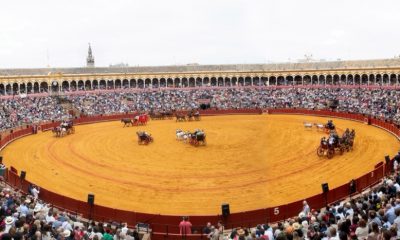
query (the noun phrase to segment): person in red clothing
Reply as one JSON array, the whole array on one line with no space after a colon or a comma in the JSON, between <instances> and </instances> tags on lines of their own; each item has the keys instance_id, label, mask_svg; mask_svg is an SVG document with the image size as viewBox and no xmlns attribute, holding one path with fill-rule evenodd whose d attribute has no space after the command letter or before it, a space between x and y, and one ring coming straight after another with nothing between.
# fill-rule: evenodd
<instances>
[{"instance_id":1,"label":"person in red clothing","mask_svg":"<svg viewBox=\"0 0 400 240\"><path fill-rule=\"evenodd\" d=\"M182 235L186 235L191 234L191 229L192 225L188 219L188 217L183 217L183 220L181 221L179 225L180 233Z\"/></svg>"}]
</instances>

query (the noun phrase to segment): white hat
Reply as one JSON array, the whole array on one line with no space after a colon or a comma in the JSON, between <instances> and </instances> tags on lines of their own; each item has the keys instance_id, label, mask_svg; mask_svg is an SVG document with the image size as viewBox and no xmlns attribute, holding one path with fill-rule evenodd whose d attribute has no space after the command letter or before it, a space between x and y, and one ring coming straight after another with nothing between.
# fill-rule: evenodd
<instances>
[{"instance_id":1,"label":"white hat","mask_svg":"<svg viewBox=\"0 0 400 240\"><path fill-rule=\"evenodd\" d=\"M6 225L10 225L14 223L14 218L10 216L8 216L7 218L6 216L5 223Z\"/></svg>"},{"instance_id":2,"label":"white hat","mask_svg":"<svg viewBox=\"0 0 400 240\"><path fill-rule=\"evenodd\" d=\"M30 204L31 202L31 201L28 197L25 201L25 203Z\"/></svg>"},{"instance_id":3,"label":"white hat","mask_svg":"<svg viewBox=\"0 0 400 240\"><path fill-rule=\"evenodd\" d=\"M63 234L64 237L69 237L71 235L71 231L69 230L64 230L62 234Z\"/></svg>"}]
</instances>

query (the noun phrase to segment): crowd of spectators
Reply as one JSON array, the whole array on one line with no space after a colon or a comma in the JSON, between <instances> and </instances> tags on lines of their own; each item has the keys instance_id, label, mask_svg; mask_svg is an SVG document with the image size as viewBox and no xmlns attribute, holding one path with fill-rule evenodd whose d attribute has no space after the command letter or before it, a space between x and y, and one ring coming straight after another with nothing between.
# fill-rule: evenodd
<instances>
[{"instance_id":1,"label":"crowd of spectators","mask_svg":"<svg viewBox=\"0 0 400 240\"><path fill-rule=\"evenodd\" d=\"M0 130L41 121L52 120L57 120L70 117L70 109L76 109L81 115L91 115L117 113L132 112L137 111L180 110L198 108L202 102L208 102L212 108L221 109L256 108L291 108L324 109L332 107L331 102L337 101L335 110L365 114L392 121L400 124L400 90L376 89L372 90L362 89L316 88L318 89L304 88L270 89L230 88L232 89L180 90L146 91L138 92L109 92L93 94L56 96L28 97L7 99L1 99L0 116ZM60 100L70 102L69 107L60 104Z\"/></svg>"},{"instance_id":2,"label":"crowd of spectators","mask_svg":"<svg viewBox=\"0 0 400 240\"><path fill-rule=\"evenodd\" d=\"M113 222L102 223L91 221L83 221L75 215L71 215L67 213L54 208L50 205L42 202L35 193L39 191L37 187L31 187L31 194L27 195L19 191L13 189L1 182L0 185L1 190L0 193L0 240L21 240L25 239L42 240L49 240L53 239L62 240L87 240L89 239L98 240L102 239L107 240L130 240L139 239L139 235L135 228L129 228L126 223L121 224Z\"/></svg>"}]
</instances>

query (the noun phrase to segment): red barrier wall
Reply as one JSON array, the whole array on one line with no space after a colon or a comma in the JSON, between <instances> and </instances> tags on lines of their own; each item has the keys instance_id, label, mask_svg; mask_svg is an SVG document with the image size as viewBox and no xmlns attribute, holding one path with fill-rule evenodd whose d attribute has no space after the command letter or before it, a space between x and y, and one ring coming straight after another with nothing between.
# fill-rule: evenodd
<instances>
[{"instance_id":1,"label":"red barrier wall","mask_svg":"<svg viewBox=\"0 0 400 240\"><path fill-rule=\"evenodd\" d=\"M41 188L40 195L41 199L71 212L79 213L85 217L94 219L100 221L106 221L113 220L123 222L127 222L131 225L141 222L152 224L151 225L155 238L172 234L170 239L174 239L175 234L179 233L178 224L181 220L181 216L158 215L119 210L96 205L92 208L85 202L73 199ZM255 226L256 224L268 222L276 222L297 215L302 210L302 201L299 201L291 203L269 208L231 214L225 218L219 215L207 216L191 216L190 220L194 226L203 226L208 222L215 222L222 220L225 224L226 228L230 228L238 226ZM336 112L325 110L318 111L302 109L269 109L265 111L271 114L297 114L325 116L348 119L358 121L367 122L387 130L399 137L400 131L397 127L392 124L376 119L372 119L359 114ZM388 164L377 164L374 170L362 176L355 179L357 186L357 193L365 189L378 182L386 174L391 170L392 163ZM84 124L102 121L107 121L118 120L124 117L135 115L133 114L116 114L118 115L96 116L84 117L74 120L74 124ZM349 196L349 187L347 183L334 189L330 190L327 196L327 200L329 203L338 201ZM200 113L204 115L231 114L259 114L263 112L259 109L242 109L238 110L205 110ZM28 187L30 183L25 180L21 181L17 173L8 170L7 178L7 182L14 187L27 191ZM20 137L27 135L32 134L32 127L16 131L2 139L0 143L0 147L3 147L12 141ZM323 194L307 197L308 204L314 208L322 208L325 204L325 198ZM58 122L40 124L41 130L47 130L59 124ZM195 234L192 238L196 238Z\"/></svg>"}]
</instances>

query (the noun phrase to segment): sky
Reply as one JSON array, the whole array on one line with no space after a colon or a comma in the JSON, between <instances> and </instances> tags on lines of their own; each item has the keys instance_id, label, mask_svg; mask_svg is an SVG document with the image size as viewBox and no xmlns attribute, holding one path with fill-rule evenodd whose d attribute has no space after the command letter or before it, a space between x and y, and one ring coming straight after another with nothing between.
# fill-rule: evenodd
<instances>
[{"instance_id":1,"label":"sky","mask_svg":"<svg viewBox=\"0 0 400 240\"><path fill-rule=\"evenodd\" d=\"M400 55L400 1L395 0L255 0L85 0L18 0L2 2L0 6L0 68L78 67L85 66L88 46L91 42L96 67L106 66L123 62L133 66L178 65L195 63L202 64L241 64L297 61L311 55L314 60L334 60L371 59L392 58Z\"/></svg>"}]
</instances>

